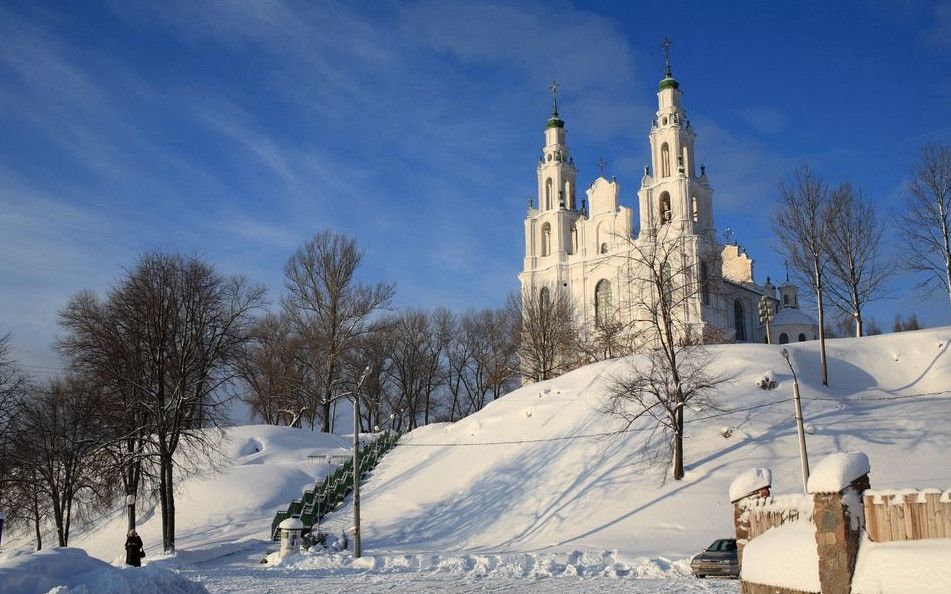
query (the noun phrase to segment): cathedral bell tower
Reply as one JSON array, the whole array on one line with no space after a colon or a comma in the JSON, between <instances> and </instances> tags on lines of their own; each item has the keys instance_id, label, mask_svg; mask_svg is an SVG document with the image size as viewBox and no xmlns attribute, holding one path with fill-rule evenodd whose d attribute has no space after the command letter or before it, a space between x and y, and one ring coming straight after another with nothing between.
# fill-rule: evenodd
<instances>
[{"instance_id":1,"label":"cathedral bell tower","mask_svg":"<svg viewBox=\"0 0 951 594\"><path fill-rule=\"evenodd\" d=\"M576 167L567 147L565 123L558 114L557 98L558 84L554 81L551 87L552 97L552 113L545 127L545 142L537 167L537 208L531 206L526 220L526 269L562 262L575 251L577 239L572 236L573 223L581 216L576 195Z\"/></svg>"},{"instance_id":2,"label":"cathedral bell tower","mask_svg":"<svg viewBox=\"0 0 951 594\"><path fill-rule=\"evenodd\" d=\"M663 229L664 225L672 225L665 231L698 236L714 242L712 210L712 189L709 185L704 167L700 167L698 176L694 151L695 133L683 107L683 95L678 81L673 77L669 57L670 40L666 38L664 44L666 63L665 76L658 84L658 108L649 133L652 167L646 168L639 193L641 232L649 236Z\"/></svg>"}]
</instances>

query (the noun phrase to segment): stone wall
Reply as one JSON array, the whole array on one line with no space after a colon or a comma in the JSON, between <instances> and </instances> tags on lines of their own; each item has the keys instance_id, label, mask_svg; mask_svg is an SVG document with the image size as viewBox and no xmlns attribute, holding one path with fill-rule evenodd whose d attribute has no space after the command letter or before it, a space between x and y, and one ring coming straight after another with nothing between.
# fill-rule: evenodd
<instances>
[{"instance_id":1,"label":"stone wall","mask_svg":"<svg viewBox=\"0 0 951 594\"><path fill-rule=\"evenodd\" d=\"M742 594L816 594L796 590L747 582L741 582L741 590Z\"/></svg>"},{"instance_id":2,"label":"stone wall","mask_svg":"<svg viewBox=\"0 0 951 594\"><path fill-rule=\"evenodd\" d=\"M851 580L857 558L861 534L864 529L864 510L861 500L861 494L870 487L868 475L863 475L851 483L842 493L814 493L814 518L819 559L819 575L823 594L851 594Z\"/></svg>"}]
</instances>

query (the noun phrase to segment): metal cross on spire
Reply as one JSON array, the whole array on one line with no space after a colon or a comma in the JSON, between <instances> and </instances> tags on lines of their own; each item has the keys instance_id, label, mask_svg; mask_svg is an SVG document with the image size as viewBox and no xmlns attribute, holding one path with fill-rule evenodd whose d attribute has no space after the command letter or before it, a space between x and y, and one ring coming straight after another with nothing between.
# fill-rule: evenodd
<instances>
[{"instance_id":1,"label":"metal cross on spire","mask_svg":"<svg viewBox=\"0 0 951 594\"><path fill-rule=\"evenodd\" d=\"M553 105L553 115L558 115L557 106L557 95L559 88L557 80L553 80L550 89L552 95Z\"/></svg>"},{"instance_id":2,"label":"metal cross on spire","mask_svg":"<svg viewBox=\"0 0 951 594\"><path fill-rule=\"evenodd\" d=\"M605 173L606 162L603 158L599 158L598 165L601 177L604 177Z\"/></svg>"},{"instance_id":3,"label":"metal cross on spire","mask_svg":"<svg viewBox=\"0 0 951 594\"><path fill-rule=\"evenodd\" d=\"M670 62L670 46L673 44L670 38L665 36L662 46L664 49L665 54L666 72L666 78L672 78L672 72Z\"/></svg>"}]
</instances>

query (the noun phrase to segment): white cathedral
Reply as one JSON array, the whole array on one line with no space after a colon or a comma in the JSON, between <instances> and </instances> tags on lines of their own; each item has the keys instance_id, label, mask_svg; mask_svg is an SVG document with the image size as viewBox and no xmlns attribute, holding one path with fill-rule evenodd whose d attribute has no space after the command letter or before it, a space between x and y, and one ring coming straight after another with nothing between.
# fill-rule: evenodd
<instances>
[{"instance_id":1,"label":"white cathedral","mask_svg":"<svg viewBox=\"0 0 951 594\"><path fill-rule=\"evenodd\" d=\"M638 192L638 230L634 228L634 209L621 204L619 184L600 175L586 191L587 200L578 200L575 165L567 144L565 123L558 114L556 97L557 85L553 85L553 112L545 128L545 142L537 168L537 207L531 202L524 222L525 254L523 269L519 276L523 295L549 299L553 291L564 291L570 300L583 333L591 334L609 315L635 330L643 317L636 304L644 304L645 285L635 281L630 267L638 265L633 253L661 236L675 239L683 248L684 265L678 273L691 276L684 285L697 287L677 310L683 326L702 336L712 329L737 342L766 342L766 331L759 314L760 302L765 296L774 317L771 327L771 343L782 343L816 339L817 323L799 309L797 288L788 281L777 289L768 281L760 286L753 276L753 261L737 243L719 243L714 224L713 189L704 167L696 165L695 133L686 114L679 83L672 75L668 58L666 76L659 82L657 111L649 130L652 167L645 167Z\"/></svg>"}]
</instances>

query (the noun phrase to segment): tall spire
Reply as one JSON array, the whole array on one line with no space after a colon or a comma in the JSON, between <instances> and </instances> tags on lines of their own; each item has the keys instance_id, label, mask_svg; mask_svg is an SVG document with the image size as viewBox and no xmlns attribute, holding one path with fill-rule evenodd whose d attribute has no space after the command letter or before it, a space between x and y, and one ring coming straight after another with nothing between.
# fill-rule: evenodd
<instances>
[{"instance_id":1,"label":"tall spire","mask_svg":"<svg viewBox=\"0 0 951 594\"><path fill-rule=\"evenodd\" d=\"M665 54L666 72L665 70L666 78L672 78L672 73L670 61L670 46L673 44L670 38L665 36L662 46L663 46Z\"/></svg>"},{"instance_id":2,"label":"tall spire","mask_svg":"<svg viewBox=\"0 0 951 594\"><path fill-rule=\"evenodd\" d=\"M665 54L665 78L660 81L659 86L659 90L663 90L667 88L671 88L675 89L679 88L679 82L673 78L670 60L670 46L673 44L670 38L665 36L662 46Z\"/></svg>"},{"instance_id":3,"label":"tall spire","mask_svg":"<svg viewBox=\"0 0 951 594\"><path fill-rule=\"evenodd\" d=\"M554 79L549 88L552 96L552 114L547 123L546 128L564 128L564 121L559 117L557 105L557 95L559 88L558 82Z\"/></svg>"}]
</instances>

